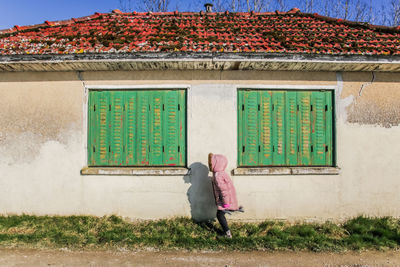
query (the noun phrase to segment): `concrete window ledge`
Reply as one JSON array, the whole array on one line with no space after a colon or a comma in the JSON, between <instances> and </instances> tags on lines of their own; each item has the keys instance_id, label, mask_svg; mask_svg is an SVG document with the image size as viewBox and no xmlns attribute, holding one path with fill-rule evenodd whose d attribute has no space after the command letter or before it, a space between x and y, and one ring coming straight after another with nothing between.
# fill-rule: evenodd
<instances>
[{"instance_id":1,"label":"concrete window ledge","mask_svg":"<svg viewBox=\"0 0 400 267\"><path fill-rule=\"evenodd\" d=\"M84 167L81 171L81 175L111 175L130 176L128 175L135 176L177 176L186 175L189 173L189 169L182 167L149 167L145 168L135 167Z\"/></svg>"},{"instance_id":2,"label":"concrete window ledge","mask_svg":"<svg viewBox=\"0 0 400 267\"><path fill-rule=\"evenodd\" d=\"M341 169L337 167L254 167L256 168L248 167L239 167L233 170L233 175L338 175Z\"/></svg>"}]
</instances>

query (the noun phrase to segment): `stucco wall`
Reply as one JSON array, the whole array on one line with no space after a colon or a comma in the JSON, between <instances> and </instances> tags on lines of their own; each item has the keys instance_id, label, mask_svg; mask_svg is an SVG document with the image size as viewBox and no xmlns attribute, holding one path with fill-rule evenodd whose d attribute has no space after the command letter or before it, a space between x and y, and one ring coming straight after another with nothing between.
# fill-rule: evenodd
<instances>
[{"instance_id":1,"label":"stucco wall","mask_svg":"<svg viewBox=\"0 0 400 267\"><path fill-rule=\"evenodd\" d=\"M207 166L207 154L211 152L226 154L229 160L228 171L236 168L237 127L236 122L236 91L238 86L295 85L319 85L336 86L336 113L337 162L341 170L339 175L263 176L232 176L237 189L239 201L247 209L244 214L233 215L232 219L259 220L269 218L294 220L298 219L339 220L360 214L400 216L399 176L400 166L397 162L400 157L399 141L400 137L400 75L392 73L276 72L248 71L149 71L145 72L84 72L82 77L86 85L172 85L188 86L188 167L192 168L191 176L80 176L80 170L86 163L85 110L86 93L83 83L75 72L33 73L0 73L0 214L88 214L99 215L114 214L135 218L150 219L177 216L192 216L196 219L213 218L215 210Z\"/></svg>"}]
</instances>

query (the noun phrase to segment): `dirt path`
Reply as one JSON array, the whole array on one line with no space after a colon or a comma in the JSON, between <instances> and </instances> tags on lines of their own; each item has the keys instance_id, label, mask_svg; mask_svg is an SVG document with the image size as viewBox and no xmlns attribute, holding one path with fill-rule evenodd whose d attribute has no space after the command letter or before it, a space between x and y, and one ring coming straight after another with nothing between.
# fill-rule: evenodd
<instances>
[{"instance_id":1,"label":"dirt path","mask_svg":"<svg viewBox=\"0 0 400 267\"><path fill-rule=\"evenodd\" d=\"M85 251L51 250L15 249L0 249L0 266L266 266L270 267L281 266L305 266L309 267L316 266L332 267L336 266L373 267L400 266L400 251L383 252L341 253L320 253L298 252L182 252L178 251L162 252L140 251L135 252L127 251Z\"/></svg>"}]
</instances>

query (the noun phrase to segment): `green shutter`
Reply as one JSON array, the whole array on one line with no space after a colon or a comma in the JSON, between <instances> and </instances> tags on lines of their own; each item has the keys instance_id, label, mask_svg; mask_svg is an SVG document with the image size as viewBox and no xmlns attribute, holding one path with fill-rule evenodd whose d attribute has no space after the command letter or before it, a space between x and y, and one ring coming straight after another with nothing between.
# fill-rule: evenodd
<instances>
[{"instance_id":1,"label":"green shutter","mask_svg":"<svg viewBox=\"0 0 400 267\"><path fill-rule=\"evenodd\" d=\"M164 95L164 104L165 108L164 117L164 145L165 149L164 154L164 165L174 166L179 165L180 160L179 157L180 150L179 139L180 132L179 129L180 125L179 120L179 109L181 108L179 102L179 95L177 91L167 91Z\"/></svg>"},{"instance_id":2,"label":"green shutter","mask_svg":"<svg viewBox=\"0 0 400 267\"><path fill-rule=\"evenodd\" d=\"M137 161L138 165L149 165L150 163L149 154L150 150L149 133L149 119L150 109L148 93L143 92L138 94L138 105L137 128L137 152L136 150L137 157Z\"/></svg>"},{"instance_id":3,"label":"green shutter","mask_svg":"<svg viewBox=\"0 0 400 267\"><path fill-rule=\"evenodd\" d=\"M326 154L326 165L330 165L331 167L334 163L333 158L333 124L332 126L333 120L333 113L332 98L333 92L327 92L325 94L326 99L325 100L326 106L325 110L326 110L325 114L326 122L325 120L326 126L326 146L325 150Z\"/></svg>"},{"instance_id":4,"label":"green shutter","mask_svg":"<svg viewBox=\"0 0 400 267\"><path fill-rule=\"evenodd\" d=\"M320 92L316 91L312 93L311 101L312 107L312 165L322 166L329 165L333 165L332 154L333 133L332 130L332 91L322 91Z\"/></svg>"},{"instance_id":5,"label":"green shutter","mask_svg":"<svg viewBox=\"0 0 400 267\"><path fill-rule=\"evenodd\" d=\"M110 117L111 128L109 128L110 144L110 150L109 165L118 166L125 165L124 154L125 154L124 139L124 127L126 122L125 119L125 109L124 107L125 103L124 92L118 91L114 91L109 93L109 99L110 101L109 105Z\"/></svg>"},{"instance_id":6,"label":"green shutter","mask_svg":"<svg viewBox=\"0 0 400 267\"><path fill-rule=\"evenodd\" d=\"M324 166L333 164L332 93L331 91L292 91L238 90L238 165L243 166Z\"/></svg>"},{"instance_id":7,"label":"green shutter","mask_svg":"<svg viewBox=\"0 0 400 267\"><path fill-rule=\"evenodd\" d=\"M241 150L242 152L242 164L245 166L257 166L259 163L258 159L259 149L259 143L258 106L258 91L243 91L243 100L241 109L243 121L242 127L243 139Z\"/></svg>"},{"instance_id":8,"label":"green shutter","mask_svg":"<svg viewBox=\"0 0 400 267\"><path fill-rule=\"evenodd\" d=\"M92 166L96 165L96 150L98 154L98 146L96 132L97 127L96 108L98 108L98 105L96 101L95 95L91 92L89 92L88 101L88 143L87 147L88 155L88 166Z\"/></svg>"},{"instance_id":9,"label":"green shutter","mask_svg":"<svg viewBox=\"0 0 400 267\"><path fill-rule=\"evenodd\" d=\"M94 91L89 93L89 114L88 122L90 126L88 132L88 166L105 166L109 165L110 151L109 131L110 125L109 97L105 92L98 91Z\"/></svg>"},{"instance_id":10,"label":"green shutter","mask_svg":"<svg viewBox=\"0 0 400 267\"><path fill-rule=\"evenodd\" d=\"M299 158L298 165L311 165L311 106L311 92L299 92L298 95L299 114L298 118L299 154Z\"/></svg>"},{"instance_id":11,"label":"green shutter","mask_svg":"<svg viewBox=\"0 0 400 267\"><path fill-rule=\"evenodd\" d=\"M297 120L298 114L297 105L298 107L297 98L297 91L287 91L286 94L285 121L286 120L285 124L286 128L286 165L297 165L298 161L298 142L297 138L298 132Z\"/></svg>"},{"instance_id":12,"label":"green shutter","mask_svg":"<svg viewBox=\"0 0 400 267\"><path fill-rule=\"evenodd\" d=\"M89 114L88 122L90 126L88 132L88 166L105 166L109 165L110 152L109 131L110 125L109 98L108 94L104 92L100 91L91 91L89 94Z\"/></svg>"},{"instance_id":13,"label":"green shutter","mask_svg":"<svg viewBox=\"0 0 400 267\"><path fill-rule=\"evenodd\" d=\"M163 103L163 91L149 91L150 107L150 124L149 131L150 143L150 150L149 157L150 165L162 165L163 161L163 146L162 125Z\"/></svg>"},{"instance_id":14,"label":"green shutter","mask_svg":"<svg viewBox=\"0 0 400 267\"><path fill-rule=\"evenodd\" d=\"M273 128L273 139L273 165L285 165L285 92L281 91L274 91L272 94L273 107L272 112L273 124L272 122Z\"/></svg>"},{"instance_id":15,"label":"green shutter","mask_svg":"<svg viewBox=\"0 0 400 267\"><path fill-rule=\"evenodd\" d=\"M316 91L311 93L311 105L312 109L311 113L312 131L311 138L312 142L311 143L312 165L326 165L326 155L325 150L326 136L325 99L325 93Z\"/></svg>"},{"instance_id":16,"label":"green shutter","mask_svg":"<svg viewBox=\"0 0 400 267\"><path fill-rule=\"evenodd\" d=\"M238 128L237 149L237 160L238 166L242 166L244 165L244 161L243 157L244 155L242 150L244 138L244 132L243 130L246 123L244 119L244 104L243 100L244 94L242 90L238 90L237 93L237 124Z\"/></svg>"},{"instance_id":17,"label":"green shutter","mask_svg":"<svg viewBox=\"0 0 400 267\"><path fill-rule=\"evenodd\" d=\"M124 157L124 134L123 130L124 118L124 112L123 108L124 102L123 95L119 92L91 91L89 93L89 127L88 131L89 135L88 140L88 150L89 166L93 166L124 165L123 155Z\"/></svg>"},{"instance_id":18,"label":"green shutter","mask_svg":"<svg viewBox=\"0 0 400 267\"><path fill-rule=\"evenodd\" d=\"M126 165L138 165L137 154L136 152L138 147L137 138L137 128L138 130L137 123L138 116L137 91L126 91L125 101L126 111L125 137L126 154Z\"/></svg>"},{"instance_id":19,"label":"green shutter","mask_svg":"<svg viewBox=\"0 0 400 267\"><path fill-rule=\"evenodd\" d=\"M259 140L260 148L259 161L259 165L272 165L273 161L272 160L272 105L272 91L260 91L260 100L259 123L260 126L259 129L260 142Z\"/></svg>"},{"instance_id":20,"label":"green shutter","mask_svg":"<svg viewBox=\"0 0 400 267\"><path fill-rule=\"evenodd\" d=\"M178 124L178 132L179 136L178 138L179 142L178 143L179 147L178 158L178 165L181 166L185 166L186 164L186 156L185 158L186 152L186 91L184 90L179 90L178 93L178 99L180 107L178 111L179 120Z\"/></svg>"},{"instance_id":21,"label":"green shutter","mask_svg":"<svg viewBox=\"0 0 400 267\"><path fill-rule=\"evenodd\" d=\"M108 165L110 156L110 142L109 138L110 134L110 114L109 109L110 103L108 94L105 92L99 92L98 96L99 108L99 127L98 131L99 147L99 157L97 161L99 165Z\"/></svg>"},{"instance_id":22,"label":"green shutter","mask_svg":"<svg viewBox=\"0 0 400 267\"><path fill-rule=\"evenodd\" d=\"M172 166L185 166L186 162L186 90L153 91L155 90L138 91L117 90L113 91L89 91L88 116L88 166L161 166L165 165Z\"/></svg>"}]
</instances>

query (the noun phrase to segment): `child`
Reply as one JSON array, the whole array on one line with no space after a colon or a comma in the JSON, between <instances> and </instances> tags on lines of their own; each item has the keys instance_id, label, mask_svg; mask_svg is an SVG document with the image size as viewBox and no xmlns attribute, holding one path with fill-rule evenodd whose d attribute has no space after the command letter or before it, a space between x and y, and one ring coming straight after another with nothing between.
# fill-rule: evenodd
<instances>
[{"instance_id":1,"label":"child","mask_svg":"<svg viewBox=\"0 0 400 267\"><path fill-rule=\"evenodd\" d=\"M235 211L239 211L243 212L242 207L238 207L236 195L236 191L233 185L232 181L230 177L225 171L228 162L225 156L216 154L215 155L211 153L208 156L208 160L209 168L213 173L212 183L213 185L215 199L217 207L217 218L223 229L227 238L232 238L232 235L227 223L225 216L225 212Z\"/></svg>"}]
</instances>

